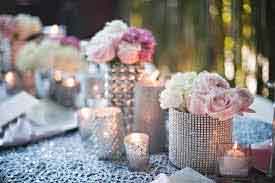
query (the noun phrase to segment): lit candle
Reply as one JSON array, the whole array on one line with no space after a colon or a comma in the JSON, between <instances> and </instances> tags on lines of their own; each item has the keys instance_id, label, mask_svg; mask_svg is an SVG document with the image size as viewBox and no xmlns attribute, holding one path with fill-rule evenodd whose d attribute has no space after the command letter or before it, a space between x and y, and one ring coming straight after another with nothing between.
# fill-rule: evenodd
<instances>
[{"instance_id":1,"label":"lit candle","mask_svg":"<svg viewBox=\"0 0 275 183\"><path fill-rule=\"evenodd\" d=\"M248 172L250 167L250 161L248 156L239 148L238 147L237 143L236 142L233 146L233 148L227 151L223 157L219 160L219 167L220 173L221 175L230 176L239 176L243 177L248 176Z\"/></svg>"},{"instance_id":2,"label":"lit candle","mask_svg":"<svg viewBox=\"0 0 275 183\"><path fill-rule=\"evenodd\" d=\"M76 83L75 79L73 78L68 78L62 81L62 85L68 88L72 88L75 87Z\"/></svg>"},{"instance_id":3,"label":"lit candle","mask_svg":"<svg viewBox=\"0 0 275 183\"><path fill-rule=\"evenodd\" d=\"M80 83L75 80L76 79L72 77L68 77L70 78L63 79L61 83L56 85L57 89L56 90L57 93L56 94L57 101L61 104L67 107L71 107L74 106L76 97L80 90Z\"/></svg>"},{"instance_id":4,"label":"lit candle","mask_svg":"<svg viewBox=\"0 0 275 183\"><path fill-rule=\"evenodd\" d=\"M138 171L143 171L147 169L149 160L149 137L147 134L143 133L132 133L130 134L124 138L124 143L126 151L127 158L129 163L129 167L131 170Z\"/></svg>"},{"instance_id":5,"label":"lit candle","mask_svg":"<svg viewBox=\"0 0 275 183\"><path fill-rule=\"evenodd\" d=\"M89 132L89 127L88 129L89 121L91 118L92 112L90 108L85 108L87 107L83 108L77 111L77 120L80 132L81 137L84 139L88 138L90 133Z\"/></svg>"},{"instance_id":6,"label":"lit candle","mask_svg":"<svg viewBox=\"0 0 275 183\"><path fill-rule=\"evenodd\" d=\"M100 159L109 159L120 158L124 152L123 142L125 131L123 124L122 117L122 113L120 108L114 107L102 107L100 108L86 108L81 110L81 117L86 119L88 119L79 126L81 131L85 133L84 135L85 141L88 147L92 152L94 154Z\"/></svg>"},{"instance_id":7,"label":"lit candle","mask_svg":"<svg viewBox=\"0 0 275 183\"><path fill-rule=\"evenodd\" d=\"M162 81L157 80L160 71L155 71L149 76L144 78L136 84L134 91L134 121L133 130L144 133L149 134L150 138L150 153L158 153L163 151L165 146L165 132L164 115L163 111L160 107L159 96L164 87L164 85Z\"/></svg>"},{"instance_id":8,"label":"lit candle","mask_svg":"<svg viewBox=\"0 0 275 183\"><path fill-rule=\"evenodd\" d=\"M55 71L54 72L53 77L56 83L57 82L61 82L62 80L62 72L58 70L57 70Z\"/></svg>"},{"instance_id":9,"label":"lit candle","mask_svg":"<svg viewBox=\"0 0 275 183\"><path fill-rule=\"evenodd\" d=\"M17 85L16 87L17 83L16 74L14 72L8 71L10 72L7 72L4 78L6 86L7 93L11 93L15 92Z\"/></svg>"},{"instance_id":10,"label":"lit candle","mask_svg":"<svg viewBox=\"0 0 275 183\"><path fill-rule=\"evenodd\" d=\"M53 25L50 30L50 34L52 35L56 35L59 34L59 26L57 25Z\"/></svg>"}]
</instances>

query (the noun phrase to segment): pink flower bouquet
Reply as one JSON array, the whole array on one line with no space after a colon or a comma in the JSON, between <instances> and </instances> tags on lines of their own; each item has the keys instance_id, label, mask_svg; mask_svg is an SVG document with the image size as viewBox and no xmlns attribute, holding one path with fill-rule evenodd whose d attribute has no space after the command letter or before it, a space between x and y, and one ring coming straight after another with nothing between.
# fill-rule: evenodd
<instances>
[{"instance_id":1,"label":"pink flower bouquet","mask_svg":"<svg viewBox=\"0 0 275 183\"><path fill-rule=\"evenodd\" d=\"M161 107L164 109L171 108L175 108L181 111L188 112L197 115L207 115L213 118L223 121L231 119L236 113L241 115L245 112L253 112L249 107L253 102L253 97L247 89L239 88L231 88L228 82L216 73L211 73L204 71L197 75L193 73L178 73L177 76L172 76L171 80L167 82L165 90L161 93L160 98ZM178 100L171 100L171 97L176 97ZM180 105L179 102L174 103L173 101L182 101Z\"/></svg>"},{"instance_id":2,"label":"pink flower bouquet","mask_svg":"<svg viewBox=\"0 0 275 183\"><path fill-rule=\"evenodd\" d=\"M118 57L123 64L132 64L148 62L152 61L155 50L156 43L155 39L150 31L144 29L132 27L129 28L125 23L119 20L114 20L114 21L107 23L106 26L93 37L88 44L86 50L86 54L88 55L88 59L96 63L106 63L111 61Z\"/></svg>"},{"instance_id":3,"label":"pink flower bouquet","mask_svg":"<svg viewBox=\"0 0 275 183\"><path fill-rule=\"evenodd\" d=\"M16 27L16 23L14 19L11 15L1 15L0 18L0 34L6 38L11 39L15 31Z\"/></svg>"}]
</instances>

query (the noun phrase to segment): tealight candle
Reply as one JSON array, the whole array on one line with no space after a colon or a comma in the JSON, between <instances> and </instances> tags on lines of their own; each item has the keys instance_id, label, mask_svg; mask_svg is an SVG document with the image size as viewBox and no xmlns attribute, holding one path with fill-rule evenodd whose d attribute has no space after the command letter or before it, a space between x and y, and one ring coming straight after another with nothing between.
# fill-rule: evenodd
<instances>
[{"instance_id":1,"label":"tealight candle","mask_svg":"<svg viewBox=\"0 0 275 183\"><path fill-rule=\"evenodd\" d=\"M134 123L133 127L134 131L149 134L150 138L150 153L158 153L164 150L165 144L165 135L164 112L160 107L159 98L160 93L164 88L163 82L156 79L159 73L160 72L156 71L149 77L143 79L136 84L134 91Z\"/></svg>"},{"instance_id":2,"label":"tealight candle","mask_svg":"<svg viewBox=\"0 0 275 183\"><path fill-rule=\"evenodd\" d=\"M80 83L75 80L76 79L72 77L68 77L70 78L63 79L61 83L57 85L57 101L63 105L67 107L71 107L74 106L75 98L80 89Z\"/></svg>"},{"instance_id":3,"label":"tealight candle","mask_svg":"<svg viewBox=\"0 0 275 183\"><path fill-rule=\"evenodd\" d=\"M130 134L124 138L124 142L126 151L127 158L129 163L129 168L134 171L144 171L147 169L149 160L149 137L147 134L143 133L132 133Z\"/></svg>"},{"instance_id":4,"label":"tealight candle","mask_svg":"<svg viewBox=\"0 0 275 183\"><path fill-rule=\"evenodd\" d=\"M53 77L55 82L61 82L62 80L62 72L58 70L56 70L55 72L54 70Z\"/></svg>"},{"instance_id":5,"label":"tealight candle","mask_svg":"<svg viewBox=\"0 0 275 183\"><path fill-rule=\"evenodd\" d=\"M49 36L51 38L58 38L62 37L66 35L66 32L63 26L55 25L51 25L53 26L48 26L44 27L44 31L43 29L44 34Z\"/></svg>"},{"instance_id":6,"label":"tealight candle","mask_svg":"<svg viewBox=\"0 0 275 183\"><path fill-rule=\"evenodd\" d=\"M76 82L74 78L68 78L64 80L63 79L62 84L63 86L68 88L72 88L75 87L76 83Z\"/></svg>"},{"instance_id":7,"label":"tealight candle","mask_svg":"<svg viewBox=\"0 0 275 183\"><path fill-rule=\"evenodd\" d=\"M122 119L122 113L120 108L114 107L102 107L100 108L84 108L79 111L79 120L83 120L80 124L80 131L85 132L81 134L84 134L83 138L86 146L88 146L87 149L92 151L92 153L96 155L99 159L113 159L120 158L124 151L123 141L125 132Z\"/></svg>"},{"instance_id":8,"label":"tealight candle","mask_svg":"<svg viewBox=\"0 0 275 183\"><path fill-rule=\"evenodd\" d=\"M17 78L15 73L11 71L9 71L9 73L8 71L4 77L5 84L7 93L11 94L15 92L17 87Z\"/></svg>"},{"instance_id":9,"label":"tealight candle","mask_svg":"<svg viewBox=\"0 0 275 183\"><path fill-rule=\"evenodd\" d=\"M226 176L235 176L244 177L248 176L248 174L250 167L250 158L252 158L245 153L245 152L240 149L236 143L233 146L233 148L225 152L225 155L220 158L219 161L219 171L221 175Z\"/></svg>"}]
</instances>

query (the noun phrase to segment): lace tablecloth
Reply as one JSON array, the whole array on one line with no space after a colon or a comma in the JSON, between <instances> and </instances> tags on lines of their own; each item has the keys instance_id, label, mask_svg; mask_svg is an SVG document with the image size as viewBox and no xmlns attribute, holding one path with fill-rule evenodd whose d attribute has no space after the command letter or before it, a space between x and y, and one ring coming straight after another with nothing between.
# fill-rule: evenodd
<instances>
[{"instance_id":1,"label":"lace tablecloth","mask_svg":"<svg viewBox=\"0 0 275 183\"><path fill-rule=\"evenodd\" d=\"M32 145L5 150L1 150L0 155L0 182L9 183L42 183L89 183L125 183L146 183L152 181L154 177L160 173L170 174L176 171L176 169L170 165L166 154L156 155L152 155L150 159L150 166L148 172L132 172L128 170L126 161L115 162L107 161L99 161L94 155L87 153L82 145L80 135L76 132L70 132L69 134L49 140L46 140Z\"/></svg>"}]
</instances>

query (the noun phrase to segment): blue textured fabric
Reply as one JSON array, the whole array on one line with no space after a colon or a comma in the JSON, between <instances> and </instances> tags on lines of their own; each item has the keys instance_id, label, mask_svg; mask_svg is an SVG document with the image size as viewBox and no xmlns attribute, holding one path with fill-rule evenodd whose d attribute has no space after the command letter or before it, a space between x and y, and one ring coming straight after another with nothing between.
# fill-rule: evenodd
<instances>
[{"instance_id":1,"label":"blue textured fabric","mask_svg":"<svg viewBox=\"0 0 275 183\"><path fill-rule=\"evenodd\" d=\"M249 117L235 117L234 121L233 130L233 140L238 142L240 144L255 144L263 142L269 139L271 139L272 135L272 127L271 123L263 122L265 121L260 121L257 119Z\"/></svg>"}]
</instances>

